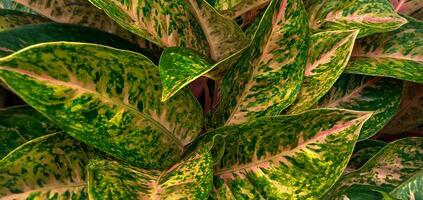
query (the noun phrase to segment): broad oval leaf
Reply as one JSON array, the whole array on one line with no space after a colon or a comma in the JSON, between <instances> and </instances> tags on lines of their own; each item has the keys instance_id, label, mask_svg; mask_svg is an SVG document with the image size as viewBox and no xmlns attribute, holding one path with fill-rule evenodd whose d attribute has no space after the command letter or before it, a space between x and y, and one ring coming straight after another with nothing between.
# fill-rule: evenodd
<instances>
[{"instance_id":1,"label":"broad oval leaf","mask_svg":"<svg viewBox=\"0 0 423 200\"><path fill-rule=\"evenodd\" d=\"M398 109L400 103L402 91L402 81L387 78L356 75L350 75L342 75L333 86L329 92L319 101L317 107L322 108L342 108L363 111L374 111L374 115L364 124L360 134L359 140L363 140L369 138L375 134L386 125Z\"/></svg>"},{"instance_id":2,"label":"broad oval leaf","mask_svg":"<svg viewBox=\"0 0 423 200\"><path fill-rule=\"evenodd\" d=\"M410 22L393 32L377 34L359 40L352 54L352 58L344 71L348 73L390 77L409 81L423 83L423 22L407 18Z\"/></svg>"},{"instance_id":3,"label":"broad oval leaf","mask_svg":"<svg viewBox=\"0 0 423 200\"><path fill-rule=\"evenodd\" d=\"M51 121L46 118L40 113L34 109L28 106L15 106L17 107L12 107L0 109L0 159L19 146L30 140L52 133L59 131L59 130Z\"/></svg>"},{"instance_id":4,"label":"broad oval leaf","mask_svg":"<svg viewBox=\"0 0 423 200\"><path fill-rule=\"evenodd\" d=\"M345 171L343 172L350 172L360 168L362 166L376 154L383 148L385 147L387 143L382 141L368 139L357 143L354 148L354 151L352 155Z\"/></svg>"},{"instance_id":5,"label":"broad oval leaf","mask_svg":"<svg viewBox=\"0 0 423 200\"><path fill-rule=\"evenodd\" d=\"M215 0L213 4L214 7L224 16L231 19L234 19L250 11L267 6L269 4L270 0ZM214 0L208 0L209 2Z\"/></svg>"},{"instance_id":6,"label":"broad oval leaf","mask_svg":"<svg viewBox=\"0 0 423 200\"><path fill-rule=\"evenodd\" d=\"M413 179L415 174L420 174L423 168L423 138L405 138L393 142L387 145L363 166L359 169L343 176L339 180L332 188L330 192L326 194L324 199L344 199L354 195L354 193L347 192L351 186L372 186L384 192L389 193L399 187L401 187L411 179ZM410 193L414 192L418 193L421 192L421 187L417 190L411 190L406 199L410 199Z\"/></svg>"},{"instance_id":7,"label":"broad oval leaf","mask_svg":"<svg viewBox=\"0 0 423 200\"><path fill-rule=\"evenodd\" d=\"M133 199L202 199L207 199L212 188L213 172L213 161L208 147L203 147L192 153L169 169L163 171L153 170L148 170L136 168L115 161L97 160L90 162L88 173L89 178L88 183L88 190L90 199L97 199L101 200L106 199L120 199L124 200Z\"/></svg>"},{"instance_id":8,"label":"broad oval leaf","mask_svg":"<svg viewBox=\"0 0 423 200\"><path fill-rule=\"evenodd\" d=\"M98 45L66 42L55 43L45 43L27 48L9 56L0 59L0 78L26 102L55 122L69 134L78 139L116 157L124 159L131 164L145 168L162 168L170 165L181 156L185 145L189 144L199 133L203 122L202 111L199 104L188 90L181 91L166 103L160 102L161 86L158 69L150 60L140 54Z\"/></svg>"},{"instance_id":9,"label":"broad oval leaf","mask_svg":"<svg viewBox=\"0 0 423 200\"><path fill-rule=\"evenodd\" d=\"M303 78L309 39L308 34L306 13L301 0L273 0L270 4L264 15L252 41L251 46L245 50L238 61L228 72L223 79L222 84L220 102L211 115L213 116L209 121L208 127L218 127L223 125L238 124L257 117L276 115L291 104L294 100L299 91Z\"/></svg>"},{"instance_id":10,"label":"broad oval leaf","mask_svg":"<svg viewBox=\"0 0 423 200\"><path fill-rule=\"evenodd\" d=\"M86 146L63 133L57 133L44 136L30 141L19 147L7 156L0 160L0 199L78 199L80 200L87 199L87 185L85 181L86 175L85 168L91 156L87 151Z\"/></svg>"},{"instance_id":11,"label":"broad oval leaf","mask_svg":"<svg viewBox=\"0 0 423 200\"><path fill-rule=\"evenodd\" d=\"M213 152L219 152L223 148L222 158L217 162L214 171L214 199L317 199L325 193L339 177L347 164L362 125L372 113L361 112L339 109L316 109L296 115L277 116L260 118L241 124L222 127L204 135L203 141L208 141L217 136L224 138L215 140Z\"/></svg>"},{"instance_id":12,"label":"broad oval leaf","mask_svg":"<svg viewBox=\"0 0 423 200\"><path fill-rule=\"evenodd\" d=\"M407 20L398 15L391 6L388 0L309 0L304 1L310 18L309 22L310 24L310 28L316 31L329 30L348 30L359 29L360 31L358 37L370 35L374 33L387 32L394 30L398 28L407 22Z\"/></svg>"},{"instance_id":13,"label":"broad oval leaf","mask_svg":"<svg viewBox=\"0 0 423 200\"><path fill-rule=\"evenodd\" d=\"M0 31L2 31L21 26L29 24L37 24L49 22L50 20L41 16L27 13L20 11L1 9L0 10Z\"/></svg>"},{"instance_id":14,"label":"broad oval leaf","mask_svg":"<svg viewBox=\"0 0 423 200\"><path fill-rule=\"evenodd\" d=\"M396 12L406 15L411 16L417 19L423 20L423 1L419 0L390 0Z\"/></svg>"},{"instance_id":15,"label":"broad oval leaf","mask_svg":"<svg viewBox=\"0 0 423 200\"><path fill-rule=\"evenodd\" d=\"M285 112L289 114L293 114L302 112L312 107L323 96L327 93L342 73L349 60L358 31L359 30L349 30L347 31L330 31L313 34L310 39L310 45L307 62L305 69L305 77L300 91L296 100Z\"/></svg>"}]
</instances>

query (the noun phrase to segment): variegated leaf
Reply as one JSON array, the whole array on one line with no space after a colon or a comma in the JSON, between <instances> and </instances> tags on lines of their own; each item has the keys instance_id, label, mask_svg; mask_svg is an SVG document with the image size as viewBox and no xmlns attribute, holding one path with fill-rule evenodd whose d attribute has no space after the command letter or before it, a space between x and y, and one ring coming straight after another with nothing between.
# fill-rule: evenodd
<instances>
[{"instance_id":1,"label":"variegated leaf","mask_svg":"<svg viewBox=\"0 0 423 200\"><path fill-rule=\"evenodd\" d=\"M311 36L310 41L310 47L308 51L308 57L305 72L305 77L300 91L296 100L285 112L289 114L293 114L302 112L308 109L317 103L319 99L327 93L342 73L350 57L353 48L354 42L358 34L358 30L351 30L347 31L330 31L317 33Z\"/></svg>"},{"instance_id":2,"label":"variegated leaf","mask_svg":"<svg viewBox=\"0 0 423 200\"><path fill-rule=\"evenodd\" d=\"M350 197L354 197L355 194L350 192L350 187L371 186L374 188L387 193L394 191L398 187L402 188L404 184L410 183L409 180L414 178L414 176L421 173L423 166L423 138L403 138L405 139L398 140L387 145L362 167L359 169L343 176L339 180L326 195L324 199L346 199ZM412 192L417 190L410 190L410 192L405 199L410 199ZM420 187L417 192L422 189Z\"/></svg>"},{"instance_id":3,"label":"variegated leaf","mask_svg":"<svg viewBox=\"0 0 423 200\"><path fill-rule=\"evenodd\" d=\"M59 131L59 130L51 121L46 118L40 113L32 108L28 106L19 106L15 107L12 107L0 109L0 159L19 146L30 140L52 133Z\"/></svg>"},{"instance_id":4,"label":"variegated leaf","mask_svg":"<svg viewBox=\"0 0 423 200\"><path fill-rule=\"evenodd\" d=\"M389 193L394 197L395 197L399 199L407 199L416 200L423 199L423 170L420 170L420 171L399 186L397 187L392 191Z\"/></svg>"},{"instance_id":5,"label":"variegated leaf","mask_svg":"<svg viewBox=\"0 0 423 200\"><path fill-rule=\"evenodd\" d=\"M372 35L357 41L357 45L354 49L351 60L347 66L345 71L349 73L391 77L409 81L423 83L423 22L407 18L410 22L393 32Z\"/></svg>"},{"instance_id":6,"label":"variegated leaf","mask_svg":"<svg viewBox=\"0 0 423 200\"><path fill-rule=\"evenodd\" d=\"M171 167L170 169L162 171L154 170L146 170L133 167L113 161L101 160L96 160L90 163L88 173L89 178L88 183L88 190L90 199L96 200L111 199L121 200L152 199L188 199L192 200L201 199L207 199L212 188L213 172L213 161L208 147L204 147L189 155L185 159Z\"/></svg>"},{"instance_id":7,"label":"variegated leaf","mask_svg":"<svg viewBox=\"0 0 423 200\"><path fill-rule=\"evenodd\" d=\"M351 157L346 169L343 173L347 172L347 173L360 168L362 166L369 160L384 147L386 146L386 142L376 140L372 140L368 139L370 140L365 140L357 143L355 147L354 146L354 151Z\"/></svg>"},{"instance_id":8,"label":"variegated leaf","mask_svg":"<svg viewBox=\"0 0 423 200\"><path fill-rule=\"evenodd\" d=\"M45 43L27 48L11 55L0 59L0 78L26 102L55 122L69 134L78 139L118 158L123 158L131 164L145 168L165 168L181 157L184 147L188 144L199 134L203 122L202 111L200 105L188 90L181 91L166 103L160 102L161 86L158 69L150 60L140 54L98 45L66 42Z\"/></svg>"},{"instance_id":9,"label":"variegated leaf","mask_svg":"<svg viewBox=\"0 0 423 200\"><path fill-rule=\"evenodd\" d=\"M268 5L270 1L271 0L215 0L213 5L224 16L231 19L234 19L248 12L249 11L254 10L258 8L262 8Z\"/></svg>"},{"instance_id":10,"label":"variegated leaf","mask_svg":"<svg viewBox=\"0 0 423 200\"><path fill-rule=\"evenodd\" d=\"M11 10L15 10L24 12L33 14L37 14L35 12L27 7L24 6L18 3L17 3L13 0L3 0L1 1L0 2L0 8L5 9Z\"/></svg>"},{"instance_id":11,"label":"variegated leaf","mask_svg":"<svg viewBox=\"0 0 423 200\"><path fill-rule=\"evenodd\" d=\"M212 114L213 115L209 122L208 127L218 127L223 125L238 124L257 117L276 115L291 104L295 99L299 91L303 78L309 39L307 25L307 17L301 0L272 0L262 19L253 39L251 46L245 50L238 61L228 72L223 79L222 84L220 102Z\"/></svg>"},{"instance_id":12,"label":"variegated leaf","mask_svg":"<svg viewBox=\"0 0 423 200\"><path fill-rule=\"evenodd\" d=\"M404 132L418 127L423 124L423 84L407 83L406 82L400 106L398 111L389 123L383 128L381 132L387 134L396 134Z\"/></svg>"},{"instance_id":13,"label":"variegated leaf","mask_svg":"<svg viewBox=\"0 0 423 200\"><path fill-rule=\"evenodd\" d=\"M63 133L57 133L44 136L30 141L19 147L7 156L0 160L0 199L69 199L82 200L87 199L87 185L85 181L86 176L85 167L88 163L88 161L91 156L85 152L86 146Z\"/></svg>"},{"instance_id":14,"label":"variegated leaf","mask_svg":"<svg viewBox=\"0 0 423 200\"><path fill-rule=\"evenodd\" d=\"M376 33L392 31L398 28L407 22L407 20L398 15L387 0L334 0L305 0L304 2L310 17L309 24L310 22L310 28L316 31L329 30L350 30L359 29L360 31L358 37L362 37Z\"/></svg>"},{"instance_id":15,"label":"variegated leaf","mask_svg":"<svg viewBox=\"0 0 423 200\"><path fill-rule=\"evenodd\" d=\"M208 50L207 41L200 26L196 21L194 16L190 12L183 0L166 1L168 0L147 1L131 0L126 1L108 0L88 0L93 4L102 10L120 25L131 32L136 34L156 44L161 47L174 47L172 46L191 48L203 54L208 55Z\"/></svg>"},{"instance_id":16,"label":"variegated leaf","mask_svg":"<svg viewBox=\"0 0 423 200\"><path fill-rule=\"evenodd\" d=\"M36 15L27 13L20 11L1 9L0 10L0 31L2 31L21 26L29 24L37 24L49 22L50 20L46 18Z\"/></svg>"},{"instance_id":17,"label":"variegated leaf","mask_svg":"<svg viewBox=\"0 0 423 200\"><path fill-rule=\"evenodd\" d=\"M419 0L390 0L395 10L399 13L406 15L411 16L417 19L423 20L423 1Z\"/></svg>"},{"instance_id":18,"label":"variegated leaf","mask_svg":"<svg viewBox=\"0 0 423 200\"><path fill-rule=\"evenodd\" d=\"M139 52L153 60L153 62L158 63L158 57L150 50L140 48L136 45L109 33L83 26L69 24L45 23L44 24L28 25L0 32L0 56L5 56L24 48L33 45L46 42L63 41L92 43L105 45L117 48Z\"/></svg>"},{"instance_id":19,"label":"variegated leaf","mask_svg":"<svg viewBox=\"0 0 423 200\"><path fill-rule=\"evenodd\" d=\"M344 191L346 195L343 196L343 198L338 198L338 200L401 200L394 197L388 193L384 191L378 187L370 185L352 185ZM336 199L324 198L322 199L325 200L334 200Z\"/></svg>"},{"instance_id":20,"label":"variegated leaf","mask_svg":"<svg viewBox=\"0 0 423 200\"><path fill-rule=\"evenodd\" d=\"M387 78L377 77L372 77L357 75L342 75L327 94L321 99L317 106L321 108L342 108L363 111L374 111L374 115L364 124L360 134L359 140L364 140L374 135L388 123L398 109L400 104L402 89L402 81Z\"/></svg>"},{"instance_id":21,"label":"variegated leaf","mask_svg":"<svg viewBox=\"0 0 423 200\"><path fill-rule=\"evenodd\" d=\"M212 152L219 152L223 146L222 158L217 162L214 171L214 199L317 199L324 194L342 173L347 164L362 125L372 113L361 112L339 109L316 109L297 115L277 116L260 118L241 124L222 127L205 134L203 141L209 141L213 138L218 136L223 138L214 140L215 145Z\"/></svg>"}]
</instances>

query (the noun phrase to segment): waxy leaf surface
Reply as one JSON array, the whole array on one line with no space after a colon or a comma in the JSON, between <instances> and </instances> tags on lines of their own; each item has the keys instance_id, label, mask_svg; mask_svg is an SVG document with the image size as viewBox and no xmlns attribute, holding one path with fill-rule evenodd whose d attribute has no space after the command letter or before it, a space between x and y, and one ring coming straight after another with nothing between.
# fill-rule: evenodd
<instances>
[{"instance_id":1,"label":"waxy leaf surface","mask_svg":"<svg viewBox=\"0 0 423 200\"><path fill-rule=\"evenodd\" d=\"M100 160L96 160L90 163L88 173L89 179L88 183L89 187L88 190L90 199L123 199L121 200L135 199L207 199L212 188L213 170L213 161L208 147L203 147L187 156L187 157L173 166L169 169L164 171L139 169L120 163L114 161Z\"/></svg>"},{"instance_id":2,"label":"waxy leaf surface","mask_svg":"<svg viewBox=\"0 0 423 200\"><path fill-rule=\"evenodd\" d=\"M323 96L327 93L342 73L349 60L358 31L357 29L352 31L330 31L317 33L311 36L310 41L310 47L308 53L308 58L305 70L305 74L300 93L295 101L285 112L289 114L293 114L303 112L311 107Z\"/></svg>"},{"instance_id":3,"label":"waxy leaf surface","mask_svg":"<svg viewBox=\"0 0 423 200\"><path fill-rule=\"evenodd\" d=\"M400 104L402 89L402 81L387 78L356 75L342 75L327 94L319 101L317 107L324 108L342 108L360 111L374 111L374 115L364 124L360 134L359 140L367 139L375 134L388 123L398 109Z\"/></svg>"},{"instance_id":4,"label":"waxy leaf surface","mask_svg":"<svg viewBox=\"0 0 423 200\"><path fill-rule=\"evenodd\" d=\"M36 15L27 13L20 11L1 9L0 10L0 31L2 31L29 24L37 24L49 22L50 20L46 18Z\"/></svg>"},{"instance_id":5,"label":"waxy leaf surface","mask_svg":"<svg viewBox=\"0 0 423 200\"><path fill-rule=\"evenodd\" d=\"M358 169L362 166L384 147L388 144L382 141L374 140L367 139L357 143L354 148L354 151L351 157L347 167L345 171L348 172Z\"/></svg>"},{"instance_id":6,"label":"waxy leaf surface","mask_svg":"<svg viewBox=\"0 0 423 200\"><path fill-rule=\"evenodd\" d=\"M180 157L184 147L188 144L199 134L203 120L200 105L188 90L181 91L165 104L160 101L161 85L158 69L150 60L140 54L92 44L61 42L45 43L27 48L9 56L0 59L0 78L26 102L55 122L69 134L78 139L116 157L124 159L131 164L145 168L160 168L167 167Z\"/></svg>"},{"instance_id":7,"label":"waxy leaf surface","mask_svg":"<svg viewBox=\"0 0 423 200\"><path fill-rule=\"evenodd\" d=\"M299 91L303 78L309 39L308 34L306 13L301 0L273 0L270 4L264 15L252 41L251 46L245 50L238 61L228 72L223 79L222 83L220 103L215 108L211 114L208 127L218 127L223 125L238 124L257 117L276 115L291 104L295 99Z\"/></svg>"}]
</instances>

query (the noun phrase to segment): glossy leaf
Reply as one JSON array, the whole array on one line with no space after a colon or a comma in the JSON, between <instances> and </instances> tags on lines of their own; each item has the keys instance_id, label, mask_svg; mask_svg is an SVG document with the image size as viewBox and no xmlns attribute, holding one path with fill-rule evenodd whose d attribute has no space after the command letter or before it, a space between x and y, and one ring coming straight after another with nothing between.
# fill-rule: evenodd
<instances>
[{"instance_id":1,"label":"glossy leaf","mask_svg":"<svg viewBox=\"0 0 423 200\"><path fill-rule=\"evenodd\" d=\"M28 106L19 106L13 107L0 109L0 159L19 146L30 140L52 133L59 131L59 130L51 121L46 118L40 113L32 108Z\"/></svg>"},{"instance_id":2,"label":"glossy leaf","mask_svg":"<svg viewBox=\"0 0 423 200\"><path fill-rule=\"evenodd\" d=\"M214 186L213 193L214 199L317 199L324 194L339 177L347 164L362 125L372 113L361 112L339 109L316 109L297 115L276 116L259 118L242 124L222 127L204 135L203 141L208 141L217 136L223 138L214 140L215 144L212 152L218 152L223 148L222 157L217 163L214 170ZM215 157L219 155L215 153Z\"/></svg>"},{"instance_id":3,"label":"glossy leaf","mask_svg":"<svg viewBox=\"0 0 423 200\"><path fill-rule=\"evenodd\" d=\"M364 140L374 135L388 123L398 109L400 104L402 89L402 81L386 78L355 75L342 75L327 94L321 99L317 106L321 108L342 108L360 111L374 111L374 115L364 124L360 134L359 140Z\"/></svg>"},{"instance_id":4,"label":"glossy leaf","mask_svg":"<svg viewBox=\"0 0 423 200\"><path fill-rule=\"evenodd\" d=\"M1 9L0 10L0 31L2 31L21 26L29 24L37 24L49 22L50 20L46 18L36 15L27 13L20 11Z\"/></svg>"},{"instance_id":5,"label":"glossy leaf","mask_svg":"<svg viewBox=\"0 0 423 200\"><path fill-rule=\"evenodd\" d=\"M47 135L30 141L19 147L7 156L0 160L0 199L76 199L80 200L87 199L87 186L85 181L86 175L85 168L91 155L86 153L85 146L63 133Z\"/></svg>"},{"instance_id":6,"label":"glossy leaf","mask_svg":"<svg viewBox=\"0 0 423 200\"><path fill-rule=\"evenodd\" d=\"M37 14L35 12L28 8L18 3L17 3L13 0L4 0L0 1L0 8L4 9L20 11L33 14Z\"/></svg>"},{"instance_id":7,"label":"glossy leaf","mask_svg":"<svg viewBox=\"0 0 423 200\"><path fill-rule=\"evenodd\" d=\"M277 115L294 101L299 91L303 78L309 39L308 35L306 14L301 0L273 0L266 11L256 32L250 47L246 49L239 60L228 72L223 79L221 91L221 98L220 102L212 114L213 115L209 122L208 127L218 127L223 125L238 124L257 117L266 116Z\"/></svg>"},{"instance_id":8,"label":"glossy leaf","mask_svg":"<svg viewBox=\"0 0 423 200\"><path fill-rule=\"evenodd\" d=\"M423 22L407 18L410 22L393 32L373 35L359 40L352 54L352 58L345 71L348 73L390 77L409 81L423 83Z\"/></svg>"},{"instance_id":9,"label":"glossy leaf","mask_svg":"<svg viewBox=\"0 0 423 200\"><path fill-rule=\"evenodd\" d=\"M181 91L169 101L165 103L160 103L161 87L158 69L152 62L140 54L92 44L61 42L45 43L27 48L9 56L0 59L0 78L26 102L55 122L69 134L82 141L116 157L124 159L131 164L145 168L161 168L169 166L181 156L184 146L190 143L199 133L202 126L202 111L199 104L188 90Z\"/></svg>"},{"instance_id":10,"label":"glossy leaf","mask_svg":"<svg viewBox=\"0 0 423 200\"><path fill-rule=\"evenodd\" d=\"M393 196L399 199L423 199L423 170L420 170L420 171L392 191L389 193Z\"/></svg>"},{"instance_id":11,"label":"glossy leaf","mask_svg":"<svg viewBox=\"0 0 423 200\"><path fill-rule=\"evenodd\" d=\"M349 187L353 186L357 187L370 185L379 190L388 193L393 191L399 187L403 187L402 184L407 183L411 179L413 179L416 174L420 174L423 167L423 138L405 138L396 141L389 144L378 153L362 167L359 169L343 176L332 188L330 192L326 194L325 199L344 199L354 195L354 193L348 193ZM412 194L408 193L408 198L404 199L409 199ZM410 190L411 193L417 190Z\"/></svg>"},{"instance_id":12,"label":"glossy leaf","mask_svg":"<svg viewBox=\"0 0 423 200\"><path fill-rule=\"evenodd\" d=\"M218 10L219 10L221 14L228 18L233 19L234 19L249 11L259 8L267 6L269 4L270 0L216 0L214 4L214 7Z\"/></svg>"},{"instance_id":13,"label":"glossy leaf","mask_svg":"<svg viewBox=\"0 0 423 200\"><path fill-rule=\"evenodd\" d=\"M305 70L305 77L300 91L296 100L285 112L291 114L303 112L313 106L321 97L325 95L340 76L348 62L353 48L354 42L358 34L358 30L348 31L330 31L317 33L311 36L310 41L310 47L308 53L308 58Z\"/></svg>"},{"instance_id":14,"label":"glossy leaf","mask_svg":"<svg viewBox=\"0 0 423 200\"><path fill-rule=\"evenodd\" d=\"M88 184L89 186L88 190L90 199L120 199L124 200L133 199L207 199L212 186L213 169L212 171L213 161L209 149L204 147L196 151L180 162L176 164L169 169L164 171L152 170L146 170L132 167L125 164L113 161L101 160L96 160L90 163L88 172L89 178Z\"/></svg>"},{"instance_id":15,"label":"glossy leaf","mask_svg":"<svg viewBox=\"0 0 423 200\"><path fill-rule=\"evenodd\" d=\"M386 146L386 142L376 140L372 140L368 139L370 140L365 140L357 143L355 147L354 146L354 151L351 157L346 170L348 172L358 169L362 166L369 160L384 147Z\"/></svg>"},{"instance_id":16,"label":"glossy leaf","mask_svg":"<svg viewBox=\"0 0 423 200\"><path fill-rule=\"evenodd\" d=\"M410 16L414 17L417 19L423 20L423 1L419 0L390 0L396 12L397 11L399 13Z\"/></svg>"},{"instance_id":17,"label":"glossy leaf","mask_svg":"<svg viewBox=\"0 0 423 200\"><path fill-rule=\"evenodd\" d=\"M393 31L407 22L407 20L398 15L387 0L335 0L305 0L304 2L310 17L310 28L316 31L329 30L350 30L359 29L360 31L358 37L362 37L376 33Z\"/></svg>"}]
</instances>

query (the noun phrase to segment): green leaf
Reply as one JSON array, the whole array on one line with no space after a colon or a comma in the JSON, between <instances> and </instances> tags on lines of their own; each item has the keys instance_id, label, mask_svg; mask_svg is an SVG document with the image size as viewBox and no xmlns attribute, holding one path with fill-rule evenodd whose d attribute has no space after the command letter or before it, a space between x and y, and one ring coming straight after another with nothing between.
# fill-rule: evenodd
<instances>
[{"instance_id":1,"label":"green leaf","mask_svg":"<svg viewBox=\"0 0 423 200\"><path fill-rule=\"evenodd\" d=\"M306 13L301 0L273 0L266 11L254 37L251 46L245 50L238 61L228 72L223 79L222 84L220 102L212 114L212 119L208 120L208 127L218 127L223 125L238 124L251 119L263 116L277 115L294 101L300 89L303 78L309 39L308 34Z\"/></svg>"},{"instance_id":2,"label":"green leaf","mask_svg":"<svg viewBox=\"0 0 423 200\"><path fill-rule=\"evenodd\" d=\"M348 193L349 187L356 185L369 185L379 189L381 191L388 193L394 191L397 187L402 187L405 182L407 186L410 179L414 179L416 174L420 174L423 167L423 138L405 138L393 142L387 145L361 168L343 176L339 180L332 188L330 192L326 194L325 199L343 199L347 198L351 195L354 196L354 193Z\"/></svg>"},{"instance_id":3,"label":"green leaf","mask_svg":"<svg viewBox=\"0 0 423 200\"><path fill-rule=\"evenodd\" d=\"M270 0L216 0L214 4L214 7L224 16L231 19L234 19L250 11L267 6L269 4Z\"/></svg>"},{"instance_id":4,"label":"green leaf","mask_svg":"<svg viewBox=\"0 0 423 200\"><path fill-rule=\"evenodd\" d=\"M0 78L26 102L55 122L70 135L111 155L123 159L131 164L145 168L166 168L180 158L184 148L188 144L198 135L202 127L203 121L201 106L188 90L183 90L166 103L160 102L161 88L158 67L145 57L140 54L99 45L67 42L57 42L55 43L45 43L27 48L9 56L0 59Z\"/></svg>"},{"instance_id":5,"label":"green leaf","mask_svg":"<svg viewBox=\"0 0 423 200\"><path fill-rule=\"evenodd\" d=\"M356 75L350 75L342 75L327 94L321 99L317 106L321 108L342 108L363 111L374 111L374 115L364 124L360 134L359 140L363 140L371 137L384 127L394 115L400 104L402 89L402 81L387 78Z\"/></svg>"},{"instance_id":6,"label":"green leaf","mask_svg":"<svg viewBox=\"0 0 423 200\"><path fill-rule=\"evenodd\" d=\"M17 3L13 0L4 0L0 1L0 8L4 9L20 11L33 14L37 14L35 12L28 8L18 3Z\"/></svg>"},{"instance_id":7,"label":"green leaf","mask_svg":"<svg viewBox=\"0 0 423 200\"><path fill-rule=\"evenodd\" d=\"M398 111L389 123L383 128L381 132L387 134L396 134L411 130L420 126L423 122L423 85L419 84L411 83L406 83L403 94L401 99L401 103Z\"/></svg>"},{"instance_id":8,"label":"green leaf","mask_svg":"<svg viewBox=\"0 0 423 200\"><path fill-rule=\"evenodd\" d=\"M207 56L208 52L207 40L204 35L199 24L198 24L186 5L183 0L176 0L170 1L166 0L148 1L130 0L126 1L108 0L88 0L103 11L120 25L131 32L136 34L154 43L160 47L173 47L173 46L189 48L197 51Z\"/></svg>"},{"instance_id":9,"label":"green leaf","mask_svg":"<svg viewBox=\"0 0 423 200\"><path fill-rule=\"evenodd\" d=\"M342 73L350 57L353 48L354 42L358 34L358 30L350 30L346 31L330 31L317 33L311 36L310 41L310 47L308 53L308 58L305 70L305 77L300 91L296 100L285 112L291 114L303 112L311 107L323 96L327 93Z\"/></svg>"},{"instance_id":10,"label":"green leaf","mask_svg":"<svg viewBox=\"0 0 423 200\"><path fill-rule=\"evenodd\" d=\"M352 185L352 186L346 189L345 192L346 195L342 198L337 198L340 200L391 200L399 200L394 197L393 196L377 187L369 185ZM332 199L326 199L329 200L334 200Z\"/></svg>"},{"instance_id":11,"label":"green leaf","mask_svg":"<svg viewBox=\"0 0 423 200\"><path fill-rule=\"evenodd\" d=\"M349 73L390 77L415 82L423 83L423 22L408 18L409 22L397 30L393 32L373 35L359 40L352 54L352 58L345 71L345 72Z\"/></svg>"},{"instance_id":12,"label":"green leaf","mask_svg":"<svg viewBox=\"0 0 423 200\"><path fill-rule=\"evenodd\" d=\"M420 170L420 171L392 191L391 190L391 195L400 199L423 199L423 170Z\"/></svg>"},{"instance_id":13,"label":"green leaf","mask_svg":"<svg viewBox=\"0 0 423 200\"><path fill-rule=\"evenodd\" d=\"M49 22L50 21L46 18L36 15L27 13L20 11L1 9L0 10L0 31L2 31L21 26L29 24L37 24Z\"/></svg>"},{"instance_id":14,"label":"green leaf","mask_svg":"<svg viewBox=\"0 0 423 200\"><path fill-rule=\"evenodd\" d=\"M82 143L78 142L65 134L61 133L47 135L30 141L19 147L7 156L0 160L0 198L5 199L72 199L81 200L88 198L85 180L86 176L85 168L91 156L86 153L86 147Z\"/></svg>"},{"instance_id":15,"label":"green leaf","mask_svg":"<svg viewBox=\"0 0 423 200\"><path fill-rule=\"evenodd\" d=\"M305 0L304 2L310 17L310 28L316 31L329 30L352 30L359 29L360 31L358 37L362 37L376 33L392 31L398 28L407 22L407 20L398 15L387 0L328 0Z\"/></svg>"},{"instance_id":16,"label":"green leaf","mask_svg":"<svg viewBox=\"0 0 423 200\"><path fill-rule=\"evenodd\" d=\"M30 140L52 133L59 131L59 129L53 125L51 121L46 118L40 113L32 108L28 106L18 106L16 107L12 107L0 109L0 159L19 146Z\"/></svg>"},{"instance_id":17,"label":"green leaf","mask_svg":"<svg viewBox=\"0 0 423 200\"><path fill-rule=\"evenodd\" d=\"M24 48L32 45L47 42L61 41L82 42L107 45L112 47L134 51L141 53L147 56L157 63L159 59L150 51L140 48L136 45L109 33L83 26L67 24L49 23L43 23L45 24L28 25L0 32L0 56L5 56Z\"/></svg>"},{"instance_id":18,"label":"green leaf","mask_svg":"<svg viewBox=\"0 0 423 200\"><path fill-rule=\"evenodd\" d=\"M355 147L354 146L354 151L351 157L346 170L348 172L358 169L362 166L369 160L384 147L386 146L386 143L381 141L368 139L357 143Z\"/></svg>"},{"instance_id":19,"label":"green leaf","mask_svg":"<svg viewBox=\"0 0 423 200\"><path fill-rule=\"evenodd\" d=\"M214 171L214 199L317 199L324 194L339 177L342 173L347 164L362 125L372 113L337 109L316 109L296 115L265 117L249 121L243 124L222 127L204 135L203 141L209 141L216 136L224 138L216 140L212 152L218 152L223 147L223 157L216 163Z\"/></svg>"},{"instance_id":20,"label":"green leaf","mask_svg":"<svg viewBox=\"0 0 423 200\"><path fill-rule=\"evenodd\" d=\"M189 155L185 159L171 167L170 169L162 171L154 170L146 170L133 167L113 161L101 160L96 160L90 163L88 173L89 178L88 183L88 190L90 199L120 199L124 200L133 199L207 199L212 188L213 168L213 162L208 147L204 147Z\"/></svg>"},{"instance_id":21,"label":"green leaf","mask_svg":"<svg viewBox=\"0 0 423 200\"><path fill-rule=\"evenodd\" d=\"M397 11L399 13L410 16L414 17L417 19L423 20L423 1L419 0L390 0L396 12Z\"/></svg>"}]
</instances>

